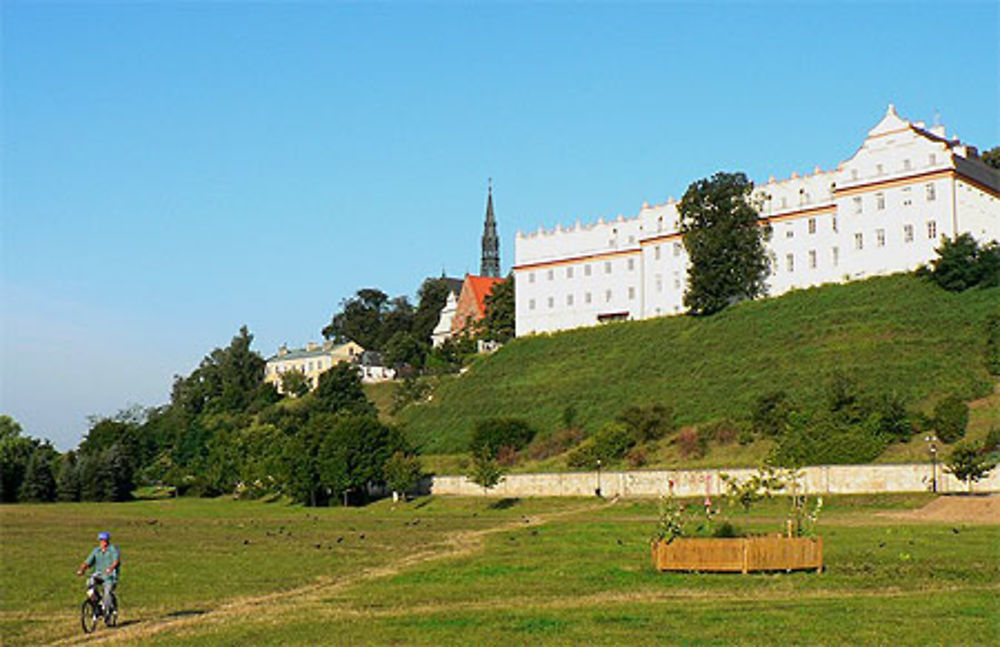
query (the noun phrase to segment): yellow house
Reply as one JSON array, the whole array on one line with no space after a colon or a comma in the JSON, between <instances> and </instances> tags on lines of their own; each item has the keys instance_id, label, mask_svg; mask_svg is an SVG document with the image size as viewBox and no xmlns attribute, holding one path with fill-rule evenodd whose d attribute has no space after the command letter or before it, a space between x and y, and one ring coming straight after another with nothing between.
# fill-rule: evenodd
<instances>
[{"instance_id":1,"label":"yellow house","mask_svg":"<svg viewBox=\"0 0 1000 647\"><path fill-rule=\"evenodd\" d=\"M285 346L281 346L275 355L267 359L264 378L265 382L274 384L279 393L282 392L281 375L292 370L304 373L312 389L316 388L320 374L341 362L355 363L364 351L363 347L351 340L346 343L337 345L332 342L326 342L322 344L310 342L303 348L290 350Z\"/></svg>"}]
</instances>

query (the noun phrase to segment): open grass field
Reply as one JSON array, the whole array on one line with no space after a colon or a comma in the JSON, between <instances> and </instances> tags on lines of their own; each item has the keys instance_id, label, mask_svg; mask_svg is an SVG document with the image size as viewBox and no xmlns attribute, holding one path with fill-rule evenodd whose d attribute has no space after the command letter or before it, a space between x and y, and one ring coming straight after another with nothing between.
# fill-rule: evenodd
<instances>
[{"instance_id":1,"label":"open grass field","mask_svg":"<svg viewBox=\"0 0 1000 647\"><path fill-rule=\"evenodd\" d=\"M762 643L996 644L1000 639L1000 523L930 522L911 512L932 501L931 495L843 497L828 500L821 523L827 572L747 575L657 573L651 568L648 545L657 510L653 501L519 500L427 498L396 506L382 501L362 509L309 509L277 503L185 499L106 505L70 504L0 506L3 541L0 622L4 645L83 641L76 616L83 582L72 573L100 528L110 528L123 551L122 627L97 631L96 639L148 644L561 644ZM735 521L753 530L770 531L780 526L786 503L776 500Z\"/></svg>"},{"instance_id":2,"label":"open grass field","mask_svg":"<svg viewBox=\"0 0 1000 647\"><path fill-rule=\"evenodd\" d=\"M566 406L576 407L578 423L592 433L627 406L663 403L673 406L680 425L696 424L724 418L746 419L757 396L780 387L806 408L822 402L821 392L832 370L843 370L872 392L896 391L914 408L929 411L935 400L953 391L968 401L988 395L992 385L984 366L985 320L1000 307L1000 288L951 293L913 277L900 275L788 293L778 298L738 304L710 318L668 317L516 339L492 356L477 360L466 374L441 380L431 401L409 406L396 417L425 455L464 452L476 421L494 415L526 418L544 436L559 429ZM756 464L767 451L765 441L731 456L710 451L705 464Z\"/></svg>"}]
</instances>

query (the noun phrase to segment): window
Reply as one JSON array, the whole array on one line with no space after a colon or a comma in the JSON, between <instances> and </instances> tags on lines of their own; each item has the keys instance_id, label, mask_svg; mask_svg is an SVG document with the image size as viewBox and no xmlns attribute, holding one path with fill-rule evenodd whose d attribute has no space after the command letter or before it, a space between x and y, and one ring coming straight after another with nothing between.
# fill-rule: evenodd
<instances>
[{"instance_id":1,"label":"window","mask_svg":"<svg viewBox=\"0 0 1000 647\"><path fill-rule=\"evenodd\" d=\"M908 159L904 159L903 164L903 169L907 171L911 169L911 160L907 158Z\"/></svg>"},{"instance_id":2,"label":"window","mask_svg":"<svg viewBox=\"0 0 1000 647\"><path fill-rule=\"evenodd\" d=\"M547 300L548 307L550 308L550 309L554 307L554 299L553 297L549 297Z\"/></svg>"},{"instance_id":3,"label":"window","mask_svg":"<svg viewBox=\"0 0 1000 647\"><path fill-rule=\"evenodd\" d=\"M633 271L634 269L634 259L630 258L629 258L627 262L627 267L629 271Z\"/></svg>"},{"instance_id":4,"label":"window","mask_svg":"<svg viewBox=\"0 0 1000 647\"><path fill-rule=\"evenodd\" d=\"M586 304L590 304L592 301L592 296L590 292L586 292L585 295L585 299L584 299Z\"/></svg>"},{"instance_id":5,"label":"window","mask_svg":"<svg viewBox=\"0 0 1000 647\"><path fill-rule=\"evenodd\" d=\"M654 247L654 256L655 260L660 260L661 256L661 247L662 246L658 245Z\"/></svg>"},{"instance_id":6,"label":"window","mask_svg":"<svg viewBox=\"0 0 1000 647\"><path fill-rule=\"evenodd\" d=\"M933 183L927 183L925 189L926 187L926 201L930 202L935 201L936 197L935 186Z\"/></svg>"},{"instance_id":7,"label":"window","mask_svg":"<svg viewBox=\"0 0 1000 647\"><path fill-rule=\"evenodd\" d=\"M630 235L628 238L628 244L630 245L634 245L635 241L635 237L634 235Z\"/></svg>"},{"instance_id":8,"label":"window","mask_svg":"<svg viewBox=\"0 0 1000 647\"><path fill-rule=\"evenodd\" d=\"M929 157L929 165L935 165L936 163L936 154L930 154Z\"/></svg>"},{"instance_id":9,"label":"window","mask_svg":"<svg viewBox=\"0 0 1000 647\"><path fill-rule=\"evenodd\" d=\"M908 243L913 242L914 238L914 230L912 225L908 224L904 226L904 242Z\"/></svg>"},{"instance_id":10,"label":"window","mask_svg":"<svg viewBox=\"0 0 1000 647\"><path fill-rule=\"evenodd\" d=\"M630 300L635 298L635 288L633 287L629 287L628 290L628 297Z\"/></svg>"},{"instance_id":11,"label":"window","mask_svg":"<svg viewBox=\"0 0 1000 647\"><path fill-rule=\"evenodd\" d=\"M808 234L816 234L816 219L811 217L808 221Z\"/></svg>"},{"instance_id":12,"label":"window","mask_svg":"<svg viewBox=\"0 0 1000 647\"><path fill-rule=\"evenodd\" d=\"M832 264L835 268L839 263L839 247L833 247L831 251L832 251Z\"/></svg>"},{"instance_id":13,"label":"window","mask_svg":"<svg viewBox=\"0 0 1000 647\"><path fill-rule=\"evenodd\" d=\"M658 218L657 223L657 231L659 232L663 230L663 218L662 216Z\"/></svg>"},{"instance_id":14,"label":"window","mask_svg":"<svg viewBox=\"0 0 1000 647\"><path fill-rule=\"evenodd\" d=\"M905 187L902 189L903 199L903 206L910 206L912 203L912 194L911 187Z\"/></svg>"},{"instance_id":15,"label":"window","mask_svg":"<svg viewBox=\"0 0 1000 647\"><path fill-rule=\"evenodd\" d=\"M789 272L794 272L794 254L786 254L786 270Z\"/></svg>"},{"instance_id":16,"label":"window","mask_svg":"<svg viewBox=\"0 0 1000 647\"><path fill-rule=\"evenodd\" d=\"M572 294L570 294L566 296L566 305L568 306L572 306L574 302L574 298Z\"/></svg>"},{"instance_id":17,"label":"window","mask_svg":"<svg viewBox=\"0 0 1000 647\"><path fill-rule=\"evenodd\" d=\"M876 167L876 175L883 175L884 173L884 169L882 164L877 164Z\"/></svg>"},{"instance_id":18,"label":"window","mask_svg":"<svg viewBox=\"0 0 1000 647\"><path fill-rule=\"evenodd\" d=\"M809 250L808 254L809 260L809 267L814 270L817 266L817 255L815 250Z\"/></svg>"},{"instance_id":19,"label":"window","mask_svg":"<svg viewBox=\"0 0 1000 647\"><path fill-rule=\"evenodd\" d=\"M610 290L606 290L605 293L605 300L606 302L610 302L612 298L612 291Z\"/></svg>"},{"instance_id":20,"label":"window","mask_svg":"<svg viewBox=\"0 0 1000 647\"><path fill-rule=\"evenodd\" d=\"M681 287L681 281L678 273L674 272L674 289L680 289Z\"/></svg>"},{"instance_id":21,"label":"window","mask_svg":"<svg viewBox=\"0 0 1000 647\"><path fill-rule=\"evenodd\" d=\"M837 217L833 216L831 221L832 227L832 231L835 233L839 232L838 231L838 226Z\"/></svg>"},{"instance_id":22,"label":"window","mask_svg":"<svg viewBox=\"0 0 1000 647\"><path fill-rule=\"evenodd\" d=\"M930 239L936 239L937 235L936 221L927 221L927 225L928 237Z\"/></svg>"},{"instance_id":23,"label":"window","mask_svg":"<svg viewBox=\"0 0 1000 647\"><path fill-rule=\"evenodd\" d=\"M858 170L856 169L852 169L851 172L851 179L853 180L857 180L858 178Z\"/></svg>"},{"instance_id":24,"label":"window","mask_svg":"<svg viewBox=\"0 0 1000 647\"><path fill-rule=\"evenodd\" d=\"M852 199L853 207L853 213L858 214L862 213L862 198L859 196L857 196Z\"/></svg>"},{"instance_id":25,"label":"window","mask_svg":"<svg viewBox=\"0 0 1000 647\"><path fill-rule=\"evenodd\" d=\"M877 247L885 247L885 230L883 229L876 230Z\"/></svg>"},{"instance_id":26,"label":"window","mask_svg":"<svg viewBox=\"0 0 1000 647\"><path fill-rule=\"evenodd\" d=\"M782 209L787 208L787 197L783 196L781 199L781 207Z\"/></svg>"},{"instance_id":27,"label":"window","mask_svg":"<svg viewBox=\"0 0 1000 647\"><path fill-rule=\"evenodd\" d=\"M530 299L528 304L529 310L534 310L536 306L536 304L535 299Z\"/></svg>"},{"instance_id":28,"label":"window","mask_svg":"<svg viewBox=\"0 0 1000 647\"><path fill-rule=\"evenodd\" d=\"M657 293L662 293L663 289L663 279L661 274L657 274L655 277L655 289Z\"/></svg>"},{"instance_id":29,"label":"window","mask_svg":"<svg viewBox=\"0 0 1000 647\"><path fill-rule=\"evenodd\" d=\"M528 279L529 283L534 283L535 281L535 273L531 271L528 275Z\"/></svg>"},{"instance_id":30,"label":"window","mask_svg":"<svg viewBox=\"0 0 1000 647\"><path fill-rule=\"evenodd\" d=\"M612 270L612 264L610 261L606 261L605 264L605 273L607 274L611 274Z\"/></svg>"},{"instance_id":31,"label":"window","mask_svg":"<svg viewBox=\"0 0 1000 647\"><path fill-rule=\"evenodd\" d=\"M574 271L572 266L570 266L566 268L566 277L569 278L573 278Z\"/></svg>"},{"instance_id":32,"label":"window","mask_svg":"<svg viewBox=\"0 0 1000 647\"><path fill-rule=\"evenodd\" d=\"M790 227L785 231L786 238L793 238L794 236L794 230Z\"/></svg>"},{"instance_id":33,"label":"window","mask_svg":"<svg viewBox=\"0 0 1000 647\"><path fill-rule=\"evenodd\" d=\"M673 243L673 253L674 257L679 257L681 254L682 245L678 242L674 242L676 243Z\"/></svg>"},{"instance_id":34,"label":"window","mask_svg":"<svg viewBox=\"0 0 1000 647\"><path fill-rule=\"evenodd\" d=\"M855 248L859 250L863 249L863 233L855 233Z\"/></svg>"},{"instance_id":35,"label":"window","mask_svg":"<svg viewBox=\"0 0 1000 647\"><path fill-rule=\"evenodd\" d=\"M586 264L584 267L584 275L587 276L591 276L592 269L590 264Z\"/></svg>"},{"instance_id":36,"label":"window","mask_svg":"<svg viewBox=\"0 0 1000 647\"><path fill-rule=\"evenodd\" d=\"M885 197L884 193L880 192L876 194L876 206L877 210L885 210Z\"/></svg>"},{"instance_id":37,"label":"window","mask_svg":"<svg viewBox=\"0 0 1000 647\"><path fill-rule=\"evenodd\" d=\"M554 278L554 271L550 268L547 272L547 279L551 282Z\"/></svg>"}]
</instances>

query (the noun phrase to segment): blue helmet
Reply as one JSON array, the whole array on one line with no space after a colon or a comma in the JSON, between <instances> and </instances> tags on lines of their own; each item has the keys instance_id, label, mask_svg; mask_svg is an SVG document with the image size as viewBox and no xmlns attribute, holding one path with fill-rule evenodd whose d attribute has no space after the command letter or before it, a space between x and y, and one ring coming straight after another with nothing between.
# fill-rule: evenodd
<instances>
[{"instance_id":1,"label":"blue helmet","mask_svg":"<svg viewBox=\"0 0 1000 647\"><path fill-rule=\"evenodd\" d=\"M106 531L100 531L97 536L98 540L110 541L110 534Z\"/></svg>"}]
</instances>

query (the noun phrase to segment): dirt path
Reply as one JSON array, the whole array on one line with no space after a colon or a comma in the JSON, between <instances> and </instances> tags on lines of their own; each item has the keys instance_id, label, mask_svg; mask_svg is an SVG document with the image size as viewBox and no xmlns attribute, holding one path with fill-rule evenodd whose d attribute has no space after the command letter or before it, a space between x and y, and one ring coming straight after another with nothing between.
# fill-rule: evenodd
<instances>
[{"instance_id":1,"label":"dirt path","mask_svg":"<svg viewBox=\"0 0 1000 647\"><path fill-rule=\"evenodd\" d=\"M138 642L165 631L182 631L187 627L202 629L208 625L220 624L237 617L246 619L260 616L254 613L259 607L267 605L270 618L292 607L299 608L319 601L339 592L369 580L392 576L425 563L471 555L483 548L486 538L494 534L543 525L557 519L614 505L618 499L613 499L598 508L592 505L580 506L556 512L524 517L490 528L456 533L434 547L410 554L388 564L371 568L340 578L324 578L308 585L281 592L235 599L196 615L176 617L139 618L135 623L110 631L87 636L77 636L59 641L53 644L101 643L106 642Z\"/></svg>"},{"instance_id":2,"label":"dirt path","mask_svg":"<svg viewBox=\"0 0 1000 647\"><path fill-rule=\"evenodd\" d=\"M952 495L939 497L921 508L909 511L880 513L880 517L911 521L981 524L1000 524L1000 495L992 495L962 496Z\"/></svg>"}]
</instances>

